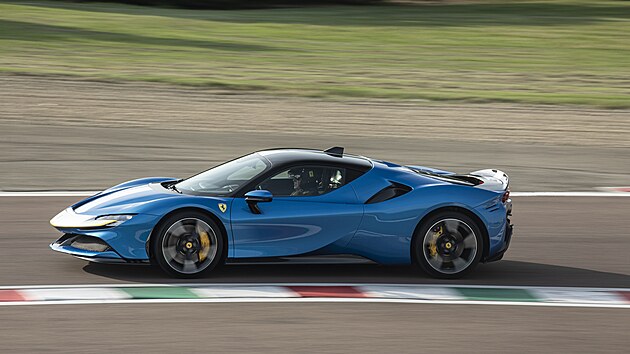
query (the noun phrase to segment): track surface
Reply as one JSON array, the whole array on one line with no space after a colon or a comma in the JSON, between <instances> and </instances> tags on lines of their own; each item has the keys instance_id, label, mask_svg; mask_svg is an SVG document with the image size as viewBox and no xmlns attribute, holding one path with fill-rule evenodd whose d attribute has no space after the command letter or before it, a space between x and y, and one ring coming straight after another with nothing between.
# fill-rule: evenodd
<instances>
[{"instance_id":1,"label":"track surface","mask_svg":"<svg viewBox=\"0 0 630 354\"><path fill-rule=\"evenodd\" d=\"M622 353L628 346L627 326L630 320L630 311L609 309L546 308L512 307L383 304L300 304L196 304L53 306L5 307L0 309L0 343L4 352L50 352L167 353L203 352L278 353L524 353Z\"/></svg>"},{"instance_id":2,"label":"track surface","mask_svg":"<svg viewBox=\"0 0 630 354\"><path fill-rule=\"evenodd\" d=\"M511 247L503 261L480 266L470 277L454 282L462 284L568 286L607 287L630 287L630 240L627 229L627 219L630 208L630 198L526 198L514 198L514 213L515 235ZM77 284L131 282L178 282L149 267L141 265L109 265L91 264L49 250L48 244L61 235L47 223L50 218L78 198L68 197L1 197L0 202L0 225L4 225L0 233L0 285ZM212 277L198 280L202 282L251 282L255 283L310 282L378 283L433 283L440 282L420 274L412 267L389 267L374 265L236 265L226 267Z\"/></svg>"},{"instance_id":3,"label":"track surface","mask_svg":"<svg viewBox=\"0 0 630 354\"><path fill-rule=\"evenodd\" d=\"M0 308L0 351L109 352L114 350L164 352L211 348L216 352L355 352L378 353L389 351L416 352L421 350L452 353L456 347L471 352L624 352L630 345L627 330L630 320L630 312L626 310L575 308L540 308L501 306L453 306L443 305L306 303L296 304L163 304L8 307ZM471 277L451 283L467 284L614 287L630 288L630 238L626 227L630 198L563 198L515 198L515 223L517 227L512 246L504 261L480 266ZM57 197L1 197L0 205L0 285L176 282L147 266L119 266L90 264L50 251L46 245L58 235L47 223L50 217L77 198ZM412 267L385 267L373 265L311 266L241 265L226 267L213 277L198 280L205 283L268 282L388 283L441 283L417 273Z\"/></svg>"}]
</instances>

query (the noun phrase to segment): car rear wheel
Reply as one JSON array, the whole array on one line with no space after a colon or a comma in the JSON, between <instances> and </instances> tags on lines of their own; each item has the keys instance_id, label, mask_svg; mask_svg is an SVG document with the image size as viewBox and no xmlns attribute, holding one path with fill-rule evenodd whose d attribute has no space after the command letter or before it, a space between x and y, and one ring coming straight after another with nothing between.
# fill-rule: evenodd
<instances>
[{"instance_id":1,"label":"car rear wheel","mask_svg":"<svg viewBox=\"0 0 630 354\"><path fill-rule=\"evenodd\" d=\"M457 212L445 212L436 215L425 221L421 226L414 237L413 249L416 263L428 274L433 277L450 279L459 278L473 270L480 261L483 250L483 238L482 233L477 223L465 214Z\"/></svg>"},{"instance_id":2,"label":"car rear wheel","mask_svg":"<svg viewBox=\"0 0 630 354\"><path fill-rule=\"evenodd\" d=\"M222 261L225 242L221 230L211 218L201 212L186 212L176 214L169 217L160 224L155 241L152 244L153 258L160 268L171 275L182 278L191 278L200 276L208 273Z\"/></svg>"}]
</instances>

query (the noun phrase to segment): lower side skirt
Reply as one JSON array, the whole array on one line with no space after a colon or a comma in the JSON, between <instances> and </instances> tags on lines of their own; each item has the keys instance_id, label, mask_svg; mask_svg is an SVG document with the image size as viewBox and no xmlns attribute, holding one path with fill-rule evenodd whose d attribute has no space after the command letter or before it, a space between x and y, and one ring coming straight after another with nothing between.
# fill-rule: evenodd
<instances>
[{"instance_id":1,"label":"lower side skirt","mask_svg":"<svg viewBox=\"0 0 630 354\"><path fill-rule=\"evenodd\" d=\"M250 258L238 258L240 259L228 258L225 263L231 265L239 264L243 265L262 264L377 264L374 262L361 256L351 255L315 255L313 256L300 256L278 257Z\"/></svg>"}]
</instances>

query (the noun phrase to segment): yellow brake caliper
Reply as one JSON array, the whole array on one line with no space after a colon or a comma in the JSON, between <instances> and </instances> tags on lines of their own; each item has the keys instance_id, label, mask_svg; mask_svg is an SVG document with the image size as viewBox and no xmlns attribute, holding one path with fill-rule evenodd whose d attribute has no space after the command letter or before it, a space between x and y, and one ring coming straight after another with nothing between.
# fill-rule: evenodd
<instances>
[{"instance_id":1,"label":"yellow brake caliper","mask_svg":"<svg viewBox=\"0 0 630 354\"><path fill-rule=\"evenodd\" d=\"M442 226L439 226L436 232L435 230L428 245L430 256L434 258L437 254L437 238L443 234L443 230Z\"/></svg>"},{"instance_id":2,"label":"yellow brake caliper","mask_svg":"<svg viewBox=\"0 0 630 354\"><path fill-rule=\"evenodd\" d=\"M210 240L207 232L206 232L202 230L198 230L199 238L200 236L201 249L199 253L199 261L202 262L206 259L210 250Z\"/></svg>"}]
</instances>

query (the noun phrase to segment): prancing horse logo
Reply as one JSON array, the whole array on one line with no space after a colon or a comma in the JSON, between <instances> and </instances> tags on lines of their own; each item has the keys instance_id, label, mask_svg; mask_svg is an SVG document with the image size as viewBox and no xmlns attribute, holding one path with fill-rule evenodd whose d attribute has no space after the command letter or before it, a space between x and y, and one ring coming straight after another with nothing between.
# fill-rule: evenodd
<instances>
[{"instance_id":1,"label":"prancing horse logo","mask_svg":"<svg viewBox=\"0 0 630 354\"><path fill-rule=\"evenodd\" d=\"M224 213L227 209L227 205L224 203L219 203L218 206L220 210L220 211Z\"/></svg>"}]
</instances>

